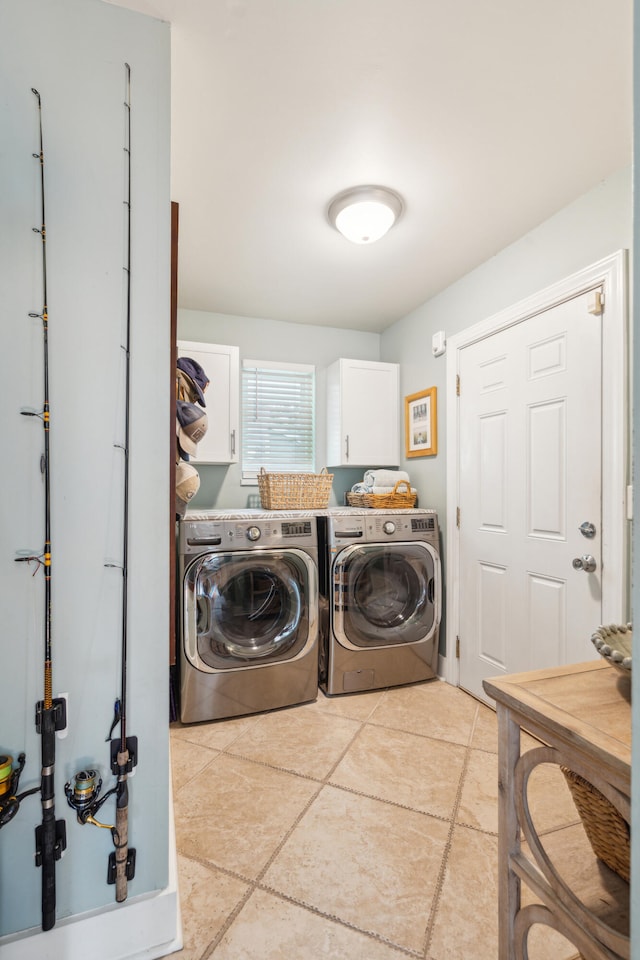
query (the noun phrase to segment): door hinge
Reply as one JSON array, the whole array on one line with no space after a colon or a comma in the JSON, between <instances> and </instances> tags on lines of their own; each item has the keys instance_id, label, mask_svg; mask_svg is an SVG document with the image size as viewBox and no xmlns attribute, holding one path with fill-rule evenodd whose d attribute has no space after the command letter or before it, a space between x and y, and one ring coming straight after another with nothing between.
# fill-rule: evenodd
<instances>
[{"instance_id":1,"label":"door hinge","mask_svg":"<svg viewBox=\"0 0 640 960\"><path fill-rule=\"evenodd\" d=\"M595 290L590 295L588 303L588 312L593 315L598 316L602 315L604 311L605 295L601 290Z\"/></svg>"},{"instance_id":2,"label":"door hinge","mask_svg":"<svg viewBox=\"0 0 640 960\"><path fill-rule=\"evenodd\" d=\"M456 507L456 525L458 529L460 529L461 523L461 512L460 507Z\"/></svg>"},{"instance_id":3,"label":"door hinge","mask_svg":"<svg viewBox=\"0 0 640 960\"><path fill-rule=\"evenodd\" d=\"M459 398L460 394L460 376L458 373L456 376L456 394Z\"/></svg>"},{"instance_id":4,"label":"door hinge","mask_svg":"<svg viewBox=\"0 0 640 960\"><path fill-rule=\"evenodd\" d=\"M460 638L457 634L456 639L456 659L460 659Z\"/></svg>"}]
</instances>

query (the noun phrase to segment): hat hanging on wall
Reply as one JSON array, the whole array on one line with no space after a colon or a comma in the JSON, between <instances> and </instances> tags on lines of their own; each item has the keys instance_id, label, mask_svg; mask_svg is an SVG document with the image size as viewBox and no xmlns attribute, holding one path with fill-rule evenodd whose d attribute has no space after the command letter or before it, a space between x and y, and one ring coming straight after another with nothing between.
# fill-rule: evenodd
<instances>
[{"instance_id":1,"label":"hat hanging on wall","mask_svg":"<svg viewBox=\"0 0 640 960\"><path fill-rule=\"evenodd\" d=\"M200 485L200 478L196 469L191 465L181 461L176 467L176 485L175 508L177 517L183 517L189 502L196 494Z\"/></svg>"},{"instance_id":2,"label":"hat hanging on wall","mask_svg":"<svg viewBox=\"0 0 640 960\"><path fill-rule=\"evenodd\" d=\"M182 357L177 360L177 368L181 371L188 377L195 392L195 401L205 408L204 392L209 384L209 378L201 365L196 361L188 357Z\"/></svg>"},{"instance_id":3,"label":"hat hanging on wall","mask_svg":"<svg viewBox=\"0 0 640 960\"><path fill-rule=\"evenodd\" d=\"M177 368L176 373L176 399L185 402L200 403L198 388L195 383L185 372Z\"/></svg>"},{"instance_id":4,"label":"hat hanging on wall","mask_svg":"<svg viewBox=\"0 0 640 960\"><path fill-rule=\"evenodd\" d=\"M195 404L181 401L176 402L176 431L181 453L195 455L197 451L197 444L207 432L208 424L207 414Z\"/></svg>"}]
</instances>

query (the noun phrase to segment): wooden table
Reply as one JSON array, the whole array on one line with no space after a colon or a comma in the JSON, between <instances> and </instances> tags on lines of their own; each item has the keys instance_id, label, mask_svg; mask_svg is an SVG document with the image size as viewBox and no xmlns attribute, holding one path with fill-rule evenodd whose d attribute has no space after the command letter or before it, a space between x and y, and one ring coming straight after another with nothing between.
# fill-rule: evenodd
<instances>
[{"instance_id":1,"label":"wooden table","mask_svg":"<svg viewBox=\"0 0 640 960\"><path fill-rule=\"evenodd\" d=\"M576 831L584 841L582 826L573 826L573 842L562 843L569 831L557 830L552 838L539 839L527 798L528 776L539 763L564 764L596 787L630 824L631 718L629 680L602 660L484 680L485 692L496 701L499 737L499 960L522 960L527 957L526 942L532 924L543 923L561 932L579 951L584 960L629 960L629 885L597 859L586 842L579 846L580 857L576 857ZM521 754L521 728L534 736L542 744ZM526 883L537 903L521 905L521 883Z\"/></svg>"}]
</instances>

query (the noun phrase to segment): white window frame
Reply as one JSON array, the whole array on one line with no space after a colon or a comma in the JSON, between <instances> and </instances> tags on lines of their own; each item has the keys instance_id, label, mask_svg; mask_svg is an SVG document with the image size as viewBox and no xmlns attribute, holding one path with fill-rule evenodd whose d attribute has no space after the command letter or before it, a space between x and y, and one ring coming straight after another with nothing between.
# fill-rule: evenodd
<instances>
[{"instance_id":1,"label":"white window frame","mask_svg":"<svg viewBox=\"0 0 640 960\"><path fill-rule=\"evenodd\" d=\"M277 472L315 472L316 452L316 369L314 364L304 364L279 361L267 361L244 358L242 362L241 387L240 393L241 397L242 450L241 455L241 485L257 485L258 468L248 470L245 466L245 440L246 436L245 421L246 414L245 405L245 372L249 369L268 369L312 374L313 391L311 404L312 426L312 436L311 441L312 451L311 460L304 471L299 467L292 465ZM265 469L269 469L267 464Z\"/></svg>"}]
</instances>

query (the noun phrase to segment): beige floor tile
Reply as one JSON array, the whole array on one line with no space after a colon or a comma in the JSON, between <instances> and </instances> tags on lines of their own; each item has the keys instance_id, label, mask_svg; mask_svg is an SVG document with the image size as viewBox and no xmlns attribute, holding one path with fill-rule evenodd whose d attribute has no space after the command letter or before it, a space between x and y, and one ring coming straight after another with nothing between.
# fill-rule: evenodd
<instances>
[{"instance_id":1,"label":"beige floor tile","mask_svg":"<svg viewBox=\"0 0 640 960\"><path fill-rule=\"evenodd\" d=\"M497 892L498 877L497 860L497 838L464 827L456 826L447 863L443 887L434 922L432 937L427 953L430 960L496 960L498 955Z\"/></svg>"},{"instance_id":2,"label":"beige floor tile","mask_svg":"<svg viewBox=\"0 0 640 960\"><path fill-rule=\"evenodd\" d=\"M496 754L473 749L469 754L468 763L456 818L457 822L488 832L498 834L498 758Z\"/></svg>"},{"instance_id":3,"label":"beige floor tile","mask_svg":"<svg viewBox=\"0 0 640 960\"><path fill-rule=\"evenodd\" d=\"M541 833L574 823L579 822L579 816L563 774L558 765L547 763L537 765L530 776L528 786L528 801L532 819L537 831Z\"/></svg>"},{"instance_id":4,"label":"beige floor tile","mask_svg":"<svg viewBox=\"0 0 640 960\"><path fill-rule=\"evenodd\" d=\"M183 949L170 955L174 960L199 960L221 929L226 919L245 895L248 889L247 884L179 855L178 860L179 888L183 941Z\"/></svg>"},{"instance_id":5,"label":"beige floor tile","mask_svg":"<svg viewBox=\"0 0 640 960\"><path fill-rule=\"evenodd\" d=\"M214 960L315 960L320 957L330 960L399 960L404 954L365 935L319 916L310 911L261 890L256 890L211 955Z\"/></svg>"},{"instance_id":6,"label":"beige floor tile","mask_svg":"<svg viewBox=\"0 0 640 960\"><path fill-rule=\"evenodd\" d=\"M442 892L435 919L432 937L427 953L429 960L496 960L498 953L498 880L497 839L463 827L455 827ZM575 955L575 949L566 939L549 928L536 924L530 934L530 960L568 960ZM533 900L524 884L521 892L523 905Z\"/></svg>"},{"instance_id":7,"label":"beige floor tile","mask_svg":"<svg viewBox=\"0 0 640 960\"><path fill-rule=\"evenodd\" d=\"M366 720L384 696L385 691L381 690L335 696L327 696L320 690L317 699L313 704L308 704L308 709L326 712L362 721Z\"/></svg>"},{"instance_id":8,"label":"beige floor tile","mask_svg":"<svg viewBox=\"0 0 640 960\"><path fill-rule=\"evenodd\" d=\"M491 833L498 833L498 756L481 751L471 751L456 821ZM532 773L529 780L529 806L533 822L538 832L543 833L576 822L578 815L562 773L556 765L542 763Z\"/></svg>"},{"instance_id":9,"label":"beige floor tile","mask_svg":"<svg viewBox=\"0 0 640 960\"><path fill-rule=\"evenodd\" d=\"M384 697L371 716L370 723L466 745L469 740L478 707L478 702L459 689L436 680L424 684L387 690Z\"/></svg>"},{"instance_id":10,"label":"beige floor tile","mask_svg":"<svg viewBox=\"0 0 640 960\"><path fill-rule=\"evenodd\" d=\"M198 774L218 755L218 751L195 744L189 741L176 738L171 738L171 759L172 781L174 792Z\"/></svg>"},{"instance_id":11,"label":"beige floor tile","mask_svg":"<svg viewBox=\"0 0 640 960\"><path fill-rule=\"evenodd\" d=\"M242 759L220 754L205 770L177 792L175 800L176 837L178 850L185 855L205 860L254 879L277 848L318 787L314 782Z\"/></svg>"},{"instance_id":12,"label":"beige floor tile","mask_svg":"<svg viewBox=\"0 0 640 960\"><path fill-rule=\"evenodd\" d=\"M259 715L253 715L248 717L236 718L193 724L172 724L170 732L172 739L184 740L214 749L223 750L235 741L237 737L248 730L257 720Z\"/></svg>"},{"instance_id":13,"label":"beige floor tile","mask_svg":"<svg viewBox=\"0 0 640 960\"><path fill-rule=\"evenodd\" d=\"M413 809L449 819L452 815L466 752L464 747L408 733L366 725L330 778L330 782L376 797L407 806Z\"/></svg>"},{"instance_id":14,"label":"beige floor tile","mask_svg":"<svg viewBox=\"0 0 640 960\"><path fill-rule=\"evenodd\" d=\"M433 818L364 797L359 797L326 785L297 826L264 875L264 884L367 931L378 934L405 948L421 951L427 921L447 840L449 825Z\"/></svg>"},{"instance_id":15,"label":"beige floor tile","mask_svg":"<svg viewBox=\"0 0 640 960\"><path fill-rule=\"evenodd\" d=\"M323 712L300 709L277 714L265 714L248 731L237 738L230 749L232 753L286 769L307 776L322 779L328 774L360 728L358 721Z\"/></svg>"},{"instance_id":16,"label":"beige floor tile","mask_svg":"<svg viewBox=\"0 0 640 960\"><path fill-rule=\"evenodd\" d=\"M494 753L498 753L498 735L497 718L495 710L480 703L471 742L471 746L476 749L480 749Z\"/></svg>"}]
</instances>

